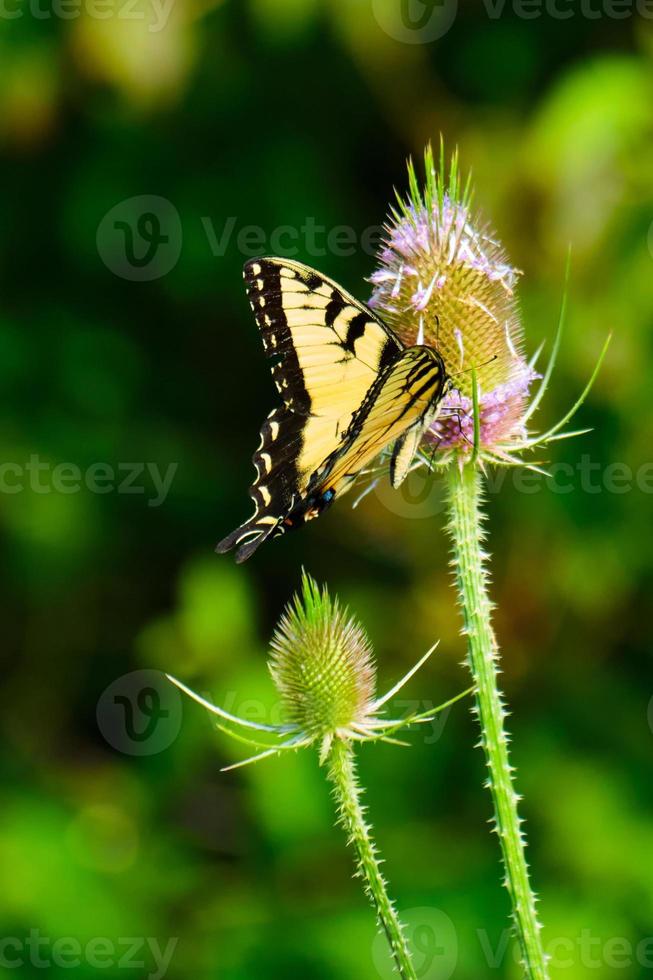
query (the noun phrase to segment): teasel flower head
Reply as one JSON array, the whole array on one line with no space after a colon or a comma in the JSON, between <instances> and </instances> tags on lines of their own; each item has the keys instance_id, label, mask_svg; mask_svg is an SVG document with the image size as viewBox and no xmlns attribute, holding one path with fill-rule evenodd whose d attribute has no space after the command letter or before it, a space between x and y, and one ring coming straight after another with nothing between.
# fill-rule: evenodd
<instances>
[{"instance_id":1,"label":"teasel flower head","mask_svg":"<svg viewBox=\"0 0 653 980\"><path fill-rule=\"evenodd\" d=\"M304 576L302 597L296 596L281 618L271 642L272 657L269 664L273 680L281 697L282 707L288 720L303 731L319 740L331 738L364 725L373 710L376 677L371 645L361 625L342 608L337 599L332 600L326 589L320 591L312 580Z\"/></svg>"},{"instance_id":2,"label":"teasel flower head","mask_svg":"<svg viewBox=\"0 0 653 980\"><path fill-rule=\"evenodd\" d=\"M373 289L370 302L406 345L425 344L436 348L442 357L448 380L439 415L425 437L424 456L445 464L457 457L460 463L472 456L480 462L515 464L524 462L517 454L551 440L574 412L570 413L552 431L533 437L527 425L547 386L560 339L557 335L550 363L542 378L535 370L537 355L529 361L525 354L516 290L521 272L512 265L495 234L473 208L470 180L462 185L455 153L447 170L442 142L438 169L430 145L425 152L425 180L421 187L412 161L408 165L409 189L407 197L397 196L377 258L377 267L370 278ZM542 382L534 398L529 398L533 382L540 377Z\"/></svg>"},{"instance_id":3,"label":"teasel flower head","mask_svg":"<svg viewBox=\"0 0 653 980\"><path fill-rule=\"evenodd\" d=\"M376 697L376 672L371 644L363 628L325 587L320 589L312 578L304 572L301 592L288 605L273 636L269 664L271 675L280 697L285 724L269 725L247 721L213 704L173 677L168 677L175 685L217 717L217 727L238 740L260 750L255 755L224 769L232 769L284 751L314 745L319 749L320 761L325 760L335 739L353 742L381 740L401 744L391 736L402 728L429 721L439 712L470 691L464 692L446 703L422 713L413 713L399 719L385 717L385 705L426 661L436 647L430 650L384 696ZM253 733L275 738L272 744L255 740Z\"/></svg>"}]
</instances>

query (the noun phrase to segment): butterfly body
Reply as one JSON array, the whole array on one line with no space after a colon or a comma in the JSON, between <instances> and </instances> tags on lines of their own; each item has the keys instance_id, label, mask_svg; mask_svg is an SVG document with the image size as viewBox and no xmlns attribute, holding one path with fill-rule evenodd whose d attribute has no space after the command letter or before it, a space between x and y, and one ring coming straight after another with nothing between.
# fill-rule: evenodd
<instances>
[{"instance_id":1,"label":"butterfly body","mask_svg":"<svg viewBox=\"0 0 653 980\"><path fill-rule=\"evenodd\" d=\"M405 476L424 432L435 418L447 381L442 359L435 349L424 346L405 348L378 316L324 276L298 262L263 257L246 263L244 274L249 297L283 405L273 410L262 426L260 446L252 458L258 475L249 491L256 507L253 517L217 545L220 552L236 548L236 561L245 561L263 541L318 516L351 486L362 469L389 444L395 444L391 466L392 485L398 486Z\"/></svg>"}]
</instances>

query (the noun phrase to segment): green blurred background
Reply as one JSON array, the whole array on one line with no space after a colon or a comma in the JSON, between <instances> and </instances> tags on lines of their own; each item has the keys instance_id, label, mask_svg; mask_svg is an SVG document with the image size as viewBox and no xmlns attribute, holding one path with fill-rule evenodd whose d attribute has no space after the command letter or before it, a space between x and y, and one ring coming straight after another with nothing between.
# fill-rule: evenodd
<instances>
[{"instance_id":1,"label":"green blurred background","mask_svg":"<svg viewBox=\"0 0 653 980\"><path fill-rule=\"evenodd\" d=\"M609 329L615 332L608 359L579 420L592 434L554 446L549 459L570 465L559 480L570 492L511 477L490 498L493 587L530 856L555 978L645 977L653 967L653 801L650 661L653 253L653 25L644 15L605 1L543 9L473 3L405 6L386 0L174 0L166 9L139 1L6 0L0 15L0 336L3 655L0 835L0 975L32 976L81 977L358 980L391 974L334 818L325 780L310 752L222 775L218 769L246 752L213 732L201 708L175 698L150 671L170 671L229 707L263 721L276 704L264 661L273 626L305 567L355 609L376 644L380 684L387 688L439 636L440 650L405 693L419 703L438 703L466 686L439 490L412 483L397 496L382 487L353 512L345 501L300 534L267 545L245 567L213 554L213 544L249 514L250 457L275 395L240 279L247 255L282 249L332 275L364 299L374 259L361 235L384 220L394 187L405 187L405 158L441 133L475 175L476 198L524 275L520 293L529 351L553 335L570 241L574 248L569 327L541 423L552 423L581 389ZM365 747L359 754L368 800L394 893L413 930L420 979L520 976L506 933L508 914L475 726L465 704L458 704L438 729L413 735L413 748ZM305 232L274 242L274 229L308 222L327 230L346 225L355 241L308 244ZM115 231L115 215L142 235L138 262L125 262L128 231ZM151 475L172 466L172 484L159 501ZM92 493L85 482L98 462L105 481ZM128 464L151 464L120 489ZM172 955L157 972L154 945Z\"/></svg>"}]
</instances>

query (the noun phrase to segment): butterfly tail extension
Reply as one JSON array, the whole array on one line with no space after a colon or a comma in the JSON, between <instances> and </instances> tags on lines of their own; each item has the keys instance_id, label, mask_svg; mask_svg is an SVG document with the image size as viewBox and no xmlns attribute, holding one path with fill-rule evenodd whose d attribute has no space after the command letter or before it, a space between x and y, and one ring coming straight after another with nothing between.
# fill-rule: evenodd
<instances>
[{"instance_id":1,"label":"butterfly tail extension","mask_svg":"<svg viewBox=\"0 0 653 980\"><path fill-rule=\"evenodd\" d=\"M260 546L270 537L283 532L283 527L280 520L273 518L255 516L229 534L216 545L215 551L222 554L235 549L235 561L239 564L249 559Z\"/></svg>"}]
</instances>

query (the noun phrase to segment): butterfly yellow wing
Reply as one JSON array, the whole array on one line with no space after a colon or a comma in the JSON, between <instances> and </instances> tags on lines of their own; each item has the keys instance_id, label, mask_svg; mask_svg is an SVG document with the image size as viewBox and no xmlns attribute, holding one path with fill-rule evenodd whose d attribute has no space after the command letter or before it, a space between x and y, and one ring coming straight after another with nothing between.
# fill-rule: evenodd
<instances>
[{"instance_id":1,"label":"butterfly yellow wing","mask_svg":"<svg viewBox=\"0 0 653 980\"><path fill-rule=\"evenodd\" d=\"M276 258L260 258L247 263L244 272L248 296L261 333L265 351L272 360L272 376L284 404L271 412L262 427L260 444L253 458L257 476L249 491L256 507L252 517L216 546L220 552L236 548L236 561L246 560L265 539L316 516L333 500L336 491L319 487L322 479L347 454L346 470L360 457L364 462L419 418L415 407L424 401L421 393L381 444L384 426L378 421L382 405L387 408L402 386L394 374L386 395L381 399L382 381L406 353L398 339L373 312L329 279L300 263ZM363 416L378 402L379 406L365 426ZM363 435L363 442L352 448L357 427ZM339 478L339 494L352 481Z\"/></svg>"},{"instance_id":2,"label":"butterfly yellow wing","mask_svg":"<svg viewBox=\"0 0 653 980\"><path fill-rule=\"evenodd\" d=\"M379 379L356 414L341 446L316 475L316 489L339 496L350 486L359 472L387 446L394 442L396 447L391 468L392 483L396 488L403 481L423 434L436 418L445 383L444 367L438 352L423 345L404 350L398 360Z\"/></svg>"}]
</instances>

